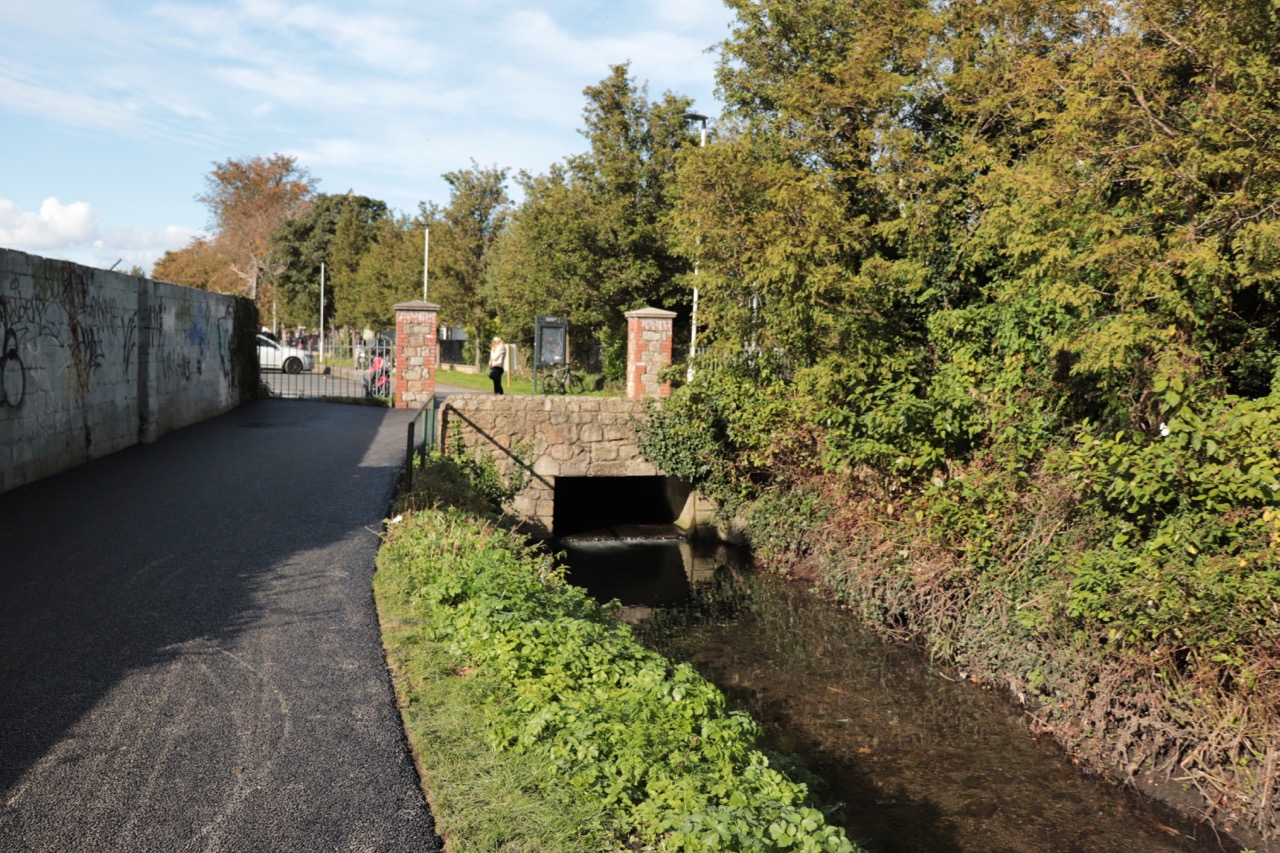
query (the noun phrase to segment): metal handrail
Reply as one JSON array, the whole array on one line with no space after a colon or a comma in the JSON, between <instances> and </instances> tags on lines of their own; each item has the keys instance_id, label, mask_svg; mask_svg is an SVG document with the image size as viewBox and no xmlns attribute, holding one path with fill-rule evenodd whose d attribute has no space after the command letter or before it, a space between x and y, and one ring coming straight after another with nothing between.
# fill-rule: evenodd
<instances>
[{"instance_id":1,"label":"metal handrail","mask_svg":"<svg viewBox=\"0 0 1280 853\"><path fill-rule=\"evenodd\" d=\"M430 397L416 412L407 427L407 440L403 486L406 491L412 487L413 455L417 450L421 463L425 461L428 446L434 446L436 441L435 426L441 402L433 393ZM423 439L420 443L416 441L417 425L429 407L430 413L421 432Z\"/></svg>"},{"instance_id":2,"label":"metal handrail","mask_svg":"<svg viewBox=\"0 0 1280 853\"><path fill-rule=\"evenodd\" d=\"M449 413L453 413L477 432L482 438L505 454L519 466L527 471L529 475L549 488L554 488L554 484L538 473L525 461L518 456L511 450L500 443L464 414L446 402L442 406L442 428L439 436L442 450L447 439L448 430L446 421Z\"/></svg>"}]
</instances>

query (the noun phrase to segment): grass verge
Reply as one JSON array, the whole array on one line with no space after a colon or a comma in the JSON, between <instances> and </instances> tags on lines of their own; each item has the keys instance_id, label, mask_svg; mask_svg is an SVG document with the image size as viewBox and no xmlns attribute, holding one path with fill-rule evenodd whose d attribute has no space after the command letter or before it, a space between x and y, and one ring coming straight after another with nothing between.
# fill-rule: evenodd
<instances>
[{"instance_id":1,"label":"grass verge","mask_svg":"<svg viewBox=\"0 0 1280 853\"><path fill-rule=\"evenodd\" d=\"M568 583L549 560L491 522L444 504L477 504L450 460L432 456L414 482L435 483L433 498L405 497L405 512L390 526L378 559L375 588L387 652L406 728L440 832L452 853L471 851L802 851L806 853L855 853L853 845L806 802L808 790L779 773L754 745L759 728L746 715L728 710L722 694L687 665L675 665L640 646L611 614Z\"/></svg>"},{"instance_id":2,"label":"grass verge","mask_svg":"<svg viewBox=\"0 0 1280 853\"><path fill-rule=\"evenodd\" d=\"M477 374L464 372L451 369L442 365L437 372L437 383L482 392L492 392L492 383L486 372ZM532 379L506 374L504 378L504 389L506 394L529 395L534 393ZM589 396L620 396L625 389L606 387L600 390L590 390L585 393ZM600 378L595 376L584 376L590 388L600 383Z\"/></svg>"}]
</instances>

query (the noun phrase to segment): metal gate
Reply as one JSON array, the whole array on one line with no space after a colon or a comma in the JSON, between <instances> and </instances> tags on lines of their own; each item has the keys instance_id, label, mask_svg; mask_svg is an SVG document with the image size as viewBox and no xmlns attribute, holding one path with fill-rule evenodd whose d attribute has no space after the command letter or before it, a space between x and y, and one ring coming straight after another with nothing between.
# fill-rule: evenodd
<instances>
[{"instance_id":1,"label":"metal gate","mask_svg":"<svg viewBox=\"0 0 1280 853\"><path fill-rule=\"evenodd\" d=\"M322 350L317 340L300 339L292 343L276 341L271 344L265 344L259 335L259 355L261 382L271 397L303 399L376 399L390 401L394 394L395 342L386 337L354 345L342 343L332 344L327 341Z\"/></svg>"}]
</instances>

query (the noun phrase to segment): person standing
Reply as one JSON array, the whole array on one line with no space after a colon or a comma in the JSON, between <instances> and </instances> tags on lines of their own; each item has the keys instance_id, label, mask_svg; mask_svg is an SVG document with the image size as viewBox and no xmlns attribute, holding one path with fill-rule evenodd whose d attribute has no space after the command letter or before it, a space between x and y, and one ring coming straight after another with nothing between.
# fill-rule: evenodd
<instances>
[{"instance_id":1,"label":"person standing","mask_svg":"<svg viewBox=\"0 0 1280 853\"><path fill-rule=\"evenodd\" d=\"M501 338L495 336L492 340L489 364L489 376L493 383L495 394L503 394L502 378L507 366L507 348Z\"/></svg>"}]
</instances>

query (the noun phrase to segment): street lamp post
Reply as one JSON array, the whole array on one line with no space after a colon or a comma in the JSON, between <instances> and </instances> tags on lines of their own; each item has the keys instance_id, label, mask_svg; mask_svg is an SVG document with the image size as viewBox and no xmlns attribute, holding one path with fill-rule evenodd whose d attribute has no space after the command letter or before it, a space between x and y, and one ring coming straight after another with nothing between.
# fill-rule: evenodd
<instances>
[{"instance_id":1,"label":"street lamp post","mask_svg":"<svg viewBox=\"0 0 1280 853\"><path fill-rule=\"evenodd\" d=\"M698 259L695 258L694 281L691 320L691 335L686 380L691 381L694 375L693 362L696 355L697 335L697 319L699 292L697 284L698 268ZM697 121L701 123L699 148L705 147L707 131L707 116L696 112L689 112L682 115L682 119L689 121Z\"/></svg>"}]
</instances>

